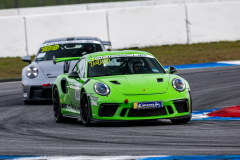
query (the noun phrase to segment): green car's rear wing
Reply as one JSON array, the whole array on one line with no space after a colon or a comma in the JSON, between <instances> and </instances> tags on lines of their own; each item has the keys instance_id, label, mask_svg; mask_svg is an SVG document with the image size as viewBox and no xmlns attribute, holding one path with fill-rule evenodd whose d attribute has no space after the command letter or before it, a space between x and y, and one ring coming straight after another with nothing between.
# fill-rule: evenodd
<instances>
[{"instance_id":1,"label":"green car's rear wing","mask_svg":"<svg viewBox=\"0 0 240 160\"><path fill-rule=\"evenodd\" d=\"M111 46L111 42L109 41L102 41L103 46L104 45Z\"/></svg>"},{"instance_id":2,"label":"green car's rear wing","mask_svg":"<svg viewBox=\"0 0 240 160\"><path fill-rule=\"evenodd\" d=\"M55 64L59 62L68 61L74 60L78 60L82 57L73 57L59 58L55 58L55 56L53 56L53 63Z\"/></svg>"}]
</instances>

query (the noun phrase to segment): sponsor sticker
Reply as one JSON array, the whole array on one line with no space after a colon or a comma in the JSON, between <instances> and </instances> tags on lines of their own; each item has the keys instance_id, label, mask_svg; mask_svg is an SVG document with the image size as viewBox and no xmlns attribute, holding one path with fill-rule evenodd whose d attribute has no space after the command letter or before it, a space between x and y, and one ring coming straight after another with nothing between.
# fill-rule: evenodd
<instances>
[{"instance_id":1,"label":"sponsor sticker","mask_svg":"<svg viewBox=\"0 0 240 160\"><path fill-rule=\"evenodd\" d=\"M55 74L49 73L47 74L46 74L48 78L55 78L59 75L61 74Z\"/></svg>"},{"instance_id":2,"label":"sponsor sticker","mask_svg":"<svg viewBox=\"0 0 240 160\"><path fill-rule=\"evenodd\" d=\"M158 108L163 107L163 102L161 101L158 101L154 102L139 102L133 103L133 108L136 109L147 109Z\"/></svg>"},{"instance_id":3,"label":"sponsor sticker","mask_svg":"<svg viewBox=\"0 0 240 160\"><path fill-rule=\"evenodd\" d=\"M91 100L96 101L98 100L98 97L91 96Z\"/></svg>"},{"instance_id":4,"label":"sponsor sticker","mask_svg":"<svg viewBox=\"0 0 240 160\"><path fill-rule=\"evenodd\" d=\"M42 47L54 45L62 44L77 43L89 43L100 44L100 42L91 40L78 40L74 41L60 41L56 42L46 43L40 46Z\"/></svg>"},{"instance_id":5,"label":"sponsor sticker","mask_svg":"<svg viewBox=\"0 0 240 160\"><path fill-rule=\"evenodd\" d=\"M89 61L89 65L90 63L92 68L93 67L96 65L109 64L110 63L110 59L108 58L103 58L105 59L100 59L93 61Z\"/></svg>"},{"instance_id":6,"label":"sponsor sticker","mask_svg":"<svg viewBox=\"0 0 240 160\"><path fill-rule=\"evenodd\" d=\"M97 106L97 102L93 101L91 101L91 105L93 105Z\"/></svg>"},{"instance_id":7,"label":"sponsor sticker","mask_svg":"<svg viewBox=\"0 0 240 160\"><path fill-rule=\"evenodd\" d=\"M80 101L79 88L79 84L75 84L75 99L78 101Z\"/></svg>"},{"instance_id":8,"label":"sponsor sticker","mask_svg":"<svg viewBox=\"0 0 240 160\"><path fill-rule=\"evenodd\" d=\"M39 53L37 56L37 58L41 58L45 56L46 52L42 52L44 53Z\"/></svg>"}]
</instances>

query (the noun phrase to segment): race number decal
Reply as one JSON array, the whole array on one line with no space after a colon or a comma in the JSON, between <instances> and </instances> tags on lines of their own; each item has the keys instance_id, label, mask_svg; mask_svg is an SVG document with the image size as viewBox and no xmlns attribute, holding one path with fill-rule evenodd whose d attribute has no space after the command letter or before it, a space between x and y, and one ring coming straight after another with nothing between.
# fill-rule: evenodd
<instances>
[{"instance_id":1,"label":"race number decal","mask_svg":"<svg viewBox=\"0 0 240 160\"><path fill-rule=\"evenodd\" d=\"M42 53L39 53L37 56L37 58L43 58L45 56L46 52Z\"/></svg>"},{"instance_id":2,"label":"race number decal","mask_svg":"<svg viewBox=\"0 0 240 160\"><path fill-rule=\"evenodd\" d=\"M42 52L46 52L52 50L57 50L59 47L59 45L54 45L52 46L46 46L42 47Z\"/></svg>"},{"instance_id":3,"label":"race number decal","mask_svg":"<svg viewBox=\"0 0 240 160\"><path fill-rule=\"evenodd\" d=\"M91 64L91 67L95 67L93 66L98 65L106 64L110 63L110 59L108 58L103 58L105 59L100 59L93 61L88 62Z\"/></svg>"},{"instance_id":4,"label":"race number decal","mask_svg":"<svg viewBox=\"0 0 240 160\"><path fill-rule=\"evenodd\" d=\"M75 99L78 101L80 101L79 88L79 84L75 84Z\"/></svg>"}]
</instances>

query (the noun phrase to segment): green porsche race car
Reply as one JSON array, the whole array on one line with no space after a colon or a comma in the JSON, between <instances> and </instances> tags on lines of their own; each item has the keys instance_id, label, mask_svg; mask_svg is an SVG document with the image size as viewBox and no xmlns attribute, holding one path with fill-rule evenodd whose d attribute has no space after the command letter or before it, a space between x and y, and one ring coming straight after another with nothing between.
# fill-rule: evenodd
<instances>
[{"instance_id":1,"label":"green porsche race car","mask_svg":"<svg viewBox=\"0 0 240 160\"><path fill-rule=\"evenodd\" d=\"M53 58L54 63L79 59L71 73L63 74L58 76L53 85L53 107L54 117L56 122L63 122L69 118L81 119L83 125L88 126L92 122L108 122L141 120L170 119L172 123L186 123L190 121L192 114L192 103L189 84L186 80L175 74L178 71L173 67L169 67L168 74L155 57L151 54L147 52L133 51L105 51L96 53L84 55L83 57L63 58Z\"/></svg>"}]
</instances>

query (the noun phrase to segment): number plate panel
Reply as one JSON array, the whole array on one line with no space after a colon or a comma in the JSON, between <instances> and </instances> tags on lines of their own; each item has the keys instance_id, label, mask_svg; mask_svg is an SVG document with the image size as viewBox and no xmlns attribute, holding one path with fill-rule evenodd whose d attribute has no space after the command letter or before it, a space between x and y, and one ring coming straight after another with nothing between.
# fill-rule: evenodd
<instances>
[{"instance_id":1,"label":"number plate panel","mask_svg":"<svg viewBox=\"0 0 240 160\"><path fill-rule=\"evenodd\" d=\"M137 102L133 103L133 109L154 109L163 107L163 101L155 101L153 102Z\"/></svg>"}]
</instances>

